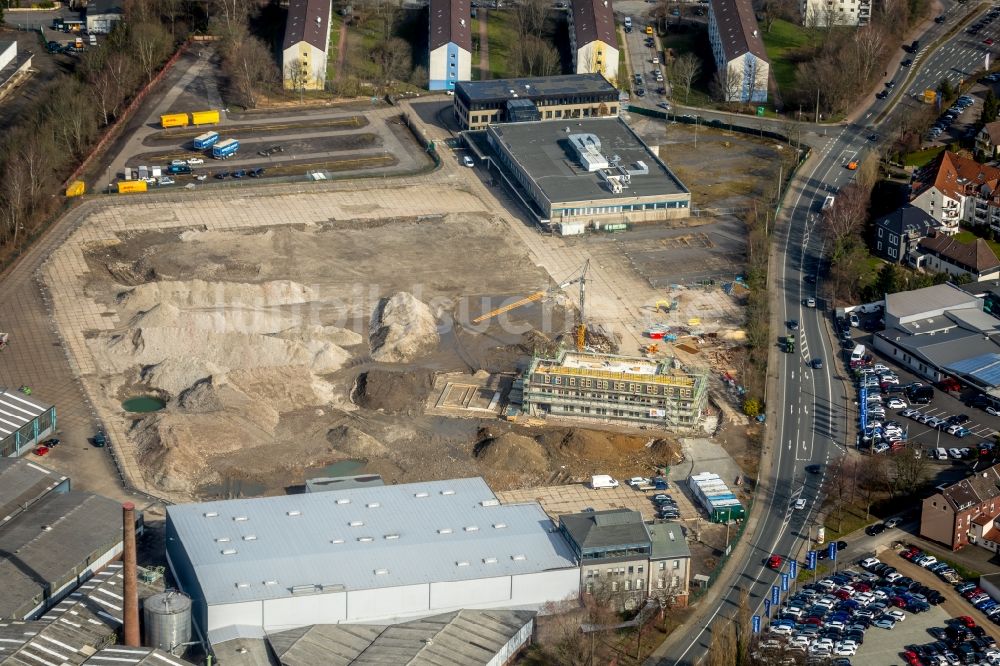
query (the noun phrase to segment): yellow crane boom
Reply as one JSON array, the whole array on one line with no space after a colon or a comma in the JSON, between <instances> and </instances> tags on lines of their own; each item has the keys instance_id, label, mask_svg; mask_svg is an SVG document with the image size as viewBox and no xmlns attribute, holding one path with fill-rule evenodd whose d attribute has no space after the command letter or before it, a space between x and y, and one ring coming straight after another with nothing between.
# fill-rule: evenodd
<instances>
[{"instance_id":1,"label":"yellow crane boom","mask_svg":"<svg viewBox=\"0 0 1000 666\"><path fill-rule=\"evenodd\" d=\"M583 266L578 276L569 279L550 289L533 293L519 300L486 313L472 320L473 323L478 323L520 307L529 303L537 301L556 291L578 283L580 290L579 307L580 323L576 328L576 344L578 349L582 349L585 343L586 329L584 322L584 314L587 276L590 260L588 259Z\"/></svg>"},{"instance_id":2,"label":"yellow crane boom","mask_svg":"<svg viewBox=\"0 0 1000 666\"><path fill-rule=\"evenodd\" d=\"M472 323L479 323L527 304L541 299L547 295L548 291L539 291L507 305L486 313L474 319Z\"/></svg>"}]
</instances>

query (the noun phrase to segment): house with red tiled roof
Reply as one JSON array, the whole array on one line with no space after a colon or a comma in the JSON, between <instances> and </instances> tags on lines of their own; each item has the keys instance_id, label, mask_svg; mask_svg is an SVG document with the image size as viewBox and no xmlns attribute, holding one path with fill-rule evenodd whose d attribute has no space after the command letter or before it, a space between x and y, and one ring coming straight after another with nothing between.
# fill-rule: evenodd
<instances>
[{"instance_id":1,"label":"house with red tiled roof","mask_svg":"<svg viewBox=\"0 0 1000 666\"><path fill-rule=\"evenodd\" d=\"M915 173L911 185L911 204L923 210L942 224L942 233L953 234L958 233L960 221L970 225L988 224L994 229L1000 232L1000 193L996 192L1000 184L1000 169L986 165L945 150L931 164Z\"/></svg>"},{"instance_id":2,"label":"house with red tiled roof","mask_svg":"<svg viewBox=\"0 0 1000 666\"><path fill-rule=\"evenodd\" d=\"M976 137L976 151L991 160L995 159L1000 156L1000 121L996 121L985 124Z\"/></svg>"},{"instance_id":3,"label":"house with red tiled roof","mask_svg":"<svg viewBox=\"0 0 1000 666\"><path fill-rule=\"evenodd\" d=\"M920 240L915 251L911 254L911 265L922 270L948 274L954 276L968 275L976 282L1000 279L1000 260L987 242L979 237L972 243L959 243L954 237L943 234L937 234Z\"/></svg>"},{"instance_id":4,"label":"house with red tiled roof","mask_svg":"<svg viewBox=\"0 0 1000 666\"><path fill-rule=\"evenodd\" d=\"M971 476L947 487L940 487L938 492L923 500L920 524L920 535L943 544L954 550L959 550L970 543L997 550L997 541L984 542L985 538L994 536L991 532L995 531L994 521L1000 514L1000 464L978 471Z\"/></svg>"}]
</instances>

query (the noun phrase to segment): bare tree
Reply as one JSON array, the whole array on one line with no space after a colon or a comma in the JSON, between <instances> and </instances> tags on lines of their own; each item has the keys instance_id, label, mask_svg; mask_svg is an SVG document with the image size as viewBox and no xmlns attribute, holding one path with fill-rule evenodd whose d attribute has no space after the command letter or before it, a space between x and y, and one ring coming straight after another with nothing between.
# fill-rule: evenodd
<instances>
[{"instance_id":1,"label":"bare tree","mask_svg":"<svg viewBox=\"0 0 1000 666\"><path fill-rule=\"evenodd\" d=\"M685 53L673 61L670 72L672 85L681 87L684 91L684 97L685 105L688 101L690 92L693 82L701 75L701 63L699 58L691 53Z\"/></svg>"},{"instance_id":2,"label":"bare tree","mask_svg":"<svg viewBox=\"0 0 1000 666\"><path fill-rule=\"evenodd\" d=\"M412 63L410 45L404 40L397 37L390 37L374 49L372 55L374 61L379 67L383 80L387 84L391 81L405 80L409 78Z\"/></svg>"},{"instance_id":3,"label":"bare tree","mask_svg":"<svg viewBox=\"0 0 1000 666\"><path fill-rule=\"evenodd\" d=\"M513 45L510 56L513 71L519 76L548 76L558 73L559 63L558 53L549 44L535 36L529 35Z\"/></svg>"},{"instance_id":4,"label":"bare tree","mask_svg":"<svg viewBox=\"0 0 1000 666\"><path fill-rule=\"evenodd\" d=\"M522 38L531 35L536 36L541 34L550 5L546 0L520 0L513 5L514 21L518 36Z\"/></svg>"},{"instance_id":5,"label":"bare tree","mask_svg":"<svg viewBox=\"0 0 1000 666\"><path fill-rule=\"evenodd\" d=\"M258 38L246 35L233 45L226 57L227 68L230 72L233 85L240 98L241 103L247 108L256 108L261 89L275 83L278 77L276 66L267 47ZM305 66L299 63L293 79L293 85L297 86L300 82L298 78L307 73ZM303 88L305 83L301 81Z\"/></svg>"},{"instance_id":6,"label":"bare tree","mask_svg":"<svg viewBox=\"0 0 1000 666\"><path fill-rule=\"evenodd\" d=\"M169 36L162 25L158 23L139 23L131 26L131 43L132 53L136 59L140 70L147 80L152 79L158 67L163 61L170 50L171 44Z\"/></svg>"},{"instance_id":7,"label":"bare tree","mask_svg":"<svg viewBox=\"0 0 1000 666\"><path fill-rule=\"evenodd\" d=\"M296 57L289 62L285 68L285 79L291 89L299 92L300 103L304 102L304 91L310 79L310 72L307 65L300 59Z\"/></svg>"},{"instance_id":8,"label":"bare tree","mask_svg":"<svg viewBox=\"0 0 1000 666\"><path fill-rule=\"evenodd\" d=\"M922 455L918 458L915 454L907 450L893 457L893 489L895 494L902 495L910 494L918 490L928 479L930 470L926 457Z\"/></svg>"}]
</instances>

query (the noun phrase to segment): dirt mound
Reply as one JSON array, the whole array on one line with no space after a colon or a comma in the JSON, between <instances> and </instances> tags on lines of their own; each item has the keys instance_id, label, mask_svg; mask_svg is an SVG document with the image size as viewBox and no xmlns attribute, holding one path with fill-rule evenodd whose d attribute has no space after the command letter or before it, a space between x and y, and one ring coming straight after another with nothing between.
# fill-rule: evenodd
<instances>
[{"instance_id":1,"label":"dirt mound","mask_svg":"<svg viewBox=\"0 0 1000 666\"><path fill-rule=\"evenodd\" d=\"M384 298L380 300L373 313L369 329L369 342L373 359L382 362L408 362L436 349L440 341L436 318L428 306L407 292L399 292L389 298Z\"/></svg>"},{"instance_id":2,"label":"dirt mound","mask_svg":"<svg viewBox=\"0 0 1000 666\"><path fill-rule=\"evenodd\" d=\"M160 363L144 367L140 374L141 380L153 389L158 389L167 393L171 396L177 396L200 381L222 372L222 369L211 362L203 359L185 357L168 359Z\"/></svg>"},{"instance_id":3,"label":"dirt mound","mask_svg":"<svg viewBox=\"0 0 1000 666\"><path fill-rule=\"evenodd\" d=\"M335 450L353 458L361 458L366 459L385 456L389 451L382 443L369 435L351 426L343 425L329 430L325 438Z\"/></svg>"},{"instance_id":4,"label":"dirt mound","mask_svg":"<svg viewBox=\"0 0 1000 666\"><path fill-rule=\"evenodd\" d=\"M520 488L540 485L548 478L550 465L544 448L536 439L511 432L504 433L496 437L481 431L480 440L474 447L474 453L480 472L489 484L495 488Z\"/></svg>"},{"instance_id":5,"label":"dirt mound","mask_svg":"<svg viewBox=\"0 0 1000 666\"><path fill-rule=\"evenodd\" d=\"M514 433L508 432L495 438L482 441L476 446L475 455L480 462L495 470L524 473L542 472L547 468L548 463L544 448L535 439Z\"/></svg>"},{"instance_id":6,"label":"dirt mound","mask_svg":"<svg viewBox=\"0 0 1000 666\"><path fill-rule=\"evenodd\" d=\"M639 452L645 449L649 438L595 430L577 429L556 429L541 434L538 439L542 446L547 449L556 451L562 455L590 460L606 460L622 454Z\"/></svg>"},{"instance_id":7,"label":"dirt mound","mask_svg":"<svg viewBox=\"0 0 1000 666\"><path fill-rule=\"evenodd\" d=\"M390 413L400 413L419 408L423 405L433 385L433 372L425 370L414 370L399 372L382 369L373 369L357 377L352 395L353 402L357 405L368 409L381 410Z\"/></svg>"}]
</instances>

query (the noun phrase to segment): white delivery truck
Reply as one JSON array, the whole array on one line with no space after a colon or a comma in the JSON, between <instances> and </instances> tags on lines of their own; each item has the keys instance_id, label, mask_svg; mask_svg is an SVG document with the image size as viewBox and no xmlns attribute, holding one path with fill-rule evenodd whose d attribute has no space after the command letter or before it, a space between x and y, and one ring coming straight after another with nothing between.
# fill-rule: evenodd
<instances>
[{"instance_id":1,"label":"white delivery truck","mask_svg":"<svg viewBox=\"0 0 1000 666\"><path fill-rule=\"evenodd\" d=\"M616 488L619 486L619 482L609 475L592 475L591 487L594 489L609 488Z\"/></svg>"}]
</instances>

